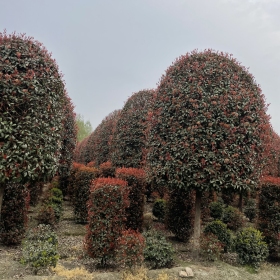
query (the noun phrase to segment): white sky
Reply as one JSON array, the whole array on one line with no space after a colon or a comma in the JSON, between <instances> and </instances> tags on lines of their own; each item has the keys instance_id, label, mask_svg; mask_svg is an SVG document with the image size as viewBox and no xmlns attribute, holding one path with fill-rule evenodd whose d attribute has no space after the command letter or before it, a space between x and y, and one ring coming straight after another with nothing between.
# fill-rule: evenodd
<instances>
[{"instance_id":1,"label":"white sky","mask_svg":"<svg viewBox=\"0 0 280 280\"><path fill-rule=\"evenodd\" d=\"M76 112L81 114L92 123L94 129L105 116L116 109L120 109L131 94L143 89L156 88L157 84L167 68L177 57L195 49L202 50L208 48L231 53L239 61L253 74L270 104L269 109L272 124L276 132L280 133L280 0L112 0L0 0L0 31L6 28L8 32L26 33L44 44L56 60L64 76L68 92L75 106Z\"/></svg>"}]
</instances>

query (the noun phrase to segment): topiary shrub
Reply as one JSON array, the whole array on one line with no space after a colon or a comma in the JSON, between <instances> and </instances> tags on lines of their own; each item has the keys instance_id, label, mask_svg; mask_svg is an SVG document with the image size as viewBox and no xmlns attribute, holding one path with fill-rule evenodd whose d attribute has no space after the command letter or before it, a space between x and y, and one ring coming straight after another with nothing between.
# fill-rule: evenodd
<instances>
[{"instance_id":1,"label":"topiary shrub","mask_svg":"<svg viewBox=\"0 0 280 280\"><path fill-rule=\"evenodd\" d=\"M243 215L238 209L231 206L229 206L224 209L224 213L222 221L226 224L228 228L235 231L243 227L244 224Z\"/></svg>"},{"instance_id":2,"label":"topiary shrub","mask_svg":"<svg viewBox=\"0 0 280 280\"><path fill-rule=\"evenodd\" d=\"M215 219L218 220L222 220L224 213L224 206L220 201L216 201L211 203L210 202L209 208L210 206L210 216Z\"/></svg>"},{"instance_id":3,"label":"topiary shrub","mask_svg":"<svg viewBox=\"0 0 280 280\"><path fill-rule=\"evenodd\" d=\"M94 161L97 167L104 162L111 161L112 147L112 139L116 128L116 124L118 120L120 114L120 110L115 110L103 119L96 129L90 135L86 144L83 148L81 152L85 154L85 159L86 163L91 162L89 161Z\"/></svg>"},{"instance_id":4,"label":"topiary shrub","mask_svg":"<svg viewBox=\"0 0 280 280\"><path fill-rule=\"evenodd\" d=\"M224 188L228 188L240 190L249 190L257 186L264 162L264 154L269 127L269 118L266 113L267 107L261 90L251 74L233 58L228 54L211 50L207 50L200 52L194 51L178 58L167 70L161 80L151 103L151 110L148 114L148 135L147 174L150 181L154 181L158 186L167 186L171 189L196 190L196 205L195 233L198 238L200 230L200 210L202 193L211 190L219 191Z\"/></svg>"},{"instance_id":5,"label":"topiary shrub","mask_svg":"<svg viewBox=\"0 0 280 280\"><path fill-rule=\"evenodd\" d=\"M249 199L244 209L244 213L245 215L249 220L251 222L256 218L257 214L257 207L256 200L254 199Z\"/></svg>"},{"instance_id":6,"label":"topiary shrub","mask_svg":"<svg viewBox=\"0 0 280 280\"><path fill-rule=\"evenodd\" d=\"M148 111L150 101L154 92L153 90L143 90L133 94L126 102L123 108L120 113L116 126L115 132L113 136L112 147L112 163L115 167L122 168L120 167L133 168L142 168L143 164L146 139L145 135L146 125L146 119Z\"/></svg>"},{"instance_id":7,"label":"topiary shrub","mask_svg":"<svg viewBox=\"0 0 280 280\"><path fill-rule=\"evenodd\" d=\"M74 152L77 142L77 126L75 120L74 106L73 105L70 98L68 96L67 92L65 92L65 101L63 109L64 114L63 123L63 128L61 148L61 155L59 163L58 173L59 177L59 187L62 191L63 195L66 196L67 194L69 179L72 164L74 157Z\"/></svg>"},{"instance_id":8,"label":"topiary shrub","mask_svg":"<svg viewBox=\"0 0 280 280\"><path fill-rule=\"evenodd\" d=\"M3 200L3 204L1 212L0 231L0 241L4 244L9 245L13 245L20 244L25 235L28 218L27 214L29 206L29 193L26 187L15 183L10 183L6 185L5 192Z\"/></svg>"},{"instance_id":9,"label":"topiary shrub","mask_svg":"<svg viewBox=\"0 0 280 280\"><path fill-rule=\"evenodd\" d=\"M188 191L181 189L177 190L175 189L170 192L170 196L167 204L166 215L165 223L167 228L180 240L184 241L188 241L190 237L191 237L193 233L194 223L194 203L195 193L192 191Z\"/></svg>"},{"instance_id":10,"label":"topiary shrub","mask_svg":"<svg viewBox=\"0 0 280 280\"><path fill-rule=\"evenodd\" d=\"M34 273L36 274L42 269L50 267L55 267L59 258L57 250L58 240L56 235L51 229L48 225L42 225L42 224L37 227L32 229L28 232L26 237L23 241L22 246L22 256L21 263L30 266Z\"/></svg>"},{"instance_id":11,"label":"topiary shrub","mask_svg":"<svg viewBox=\"0 0 280 280\"><path fill-rule=\"evenodd\" d=\"M262 232L265 237L265 241L268 245L269 249L269 257L274 260L280 260L280 246L279 242L280 230L280 207L279 203L280 199L280 178L278 177L276 178L267 176L267 177L262 178L258 206L258 216L257 225L258 229Z\"/></svg>"},{"instance_id":12,"label":"topiary shrub","mask_svg":"<svg viewBox=\"0 0 280 280\"><path fill-rule=\"evenodd\" d=\"M49 225L52 227L54 227L57 222L54 207L53 209L52 205L46 204L44 204L40 207L39 212L36 218L38 220L39 224Z\"/></svg>"},{"instance_id":13,"label":"topiary shrub","mask_svg":"<svg viewBox=\"0 0 280 280\"><path fill-rule=\"evenodd\" d=\"M279 177L280 175L279 165L280 153L280 138L278 134L274 131L272 127L270 127L270 131L269 138L267 141L267 146L265 166L262 173L265 176Z\"/></svg>"},{"instance_id":14,"label":"topiary shrub","mask_svg":"<svg viewBox=\"0 0 280 280\"><path fill-rule=\"evenodd\" d=\"M99 170L99 177L107 178L108 177L115 177L115 171L116 171L115 167L113 167L111 162L110 161L106 161L108 162L105 162L101 164L100 163Z\"/></svg>"},{"instance_id":15,"label":"topiary shrub","mask_svg":"<svg viewBox=\"0 0 280 280\"><path fill-rule=\"evenodd\" d=\"M87 154L86 147L89 140L89 136L85 138L80 142L78 143L77 144L74 151L74 161L77 163L86 165L88 162L90 162L89 155Z\"/></svg>"},{"instance_id":16,"label":"topiary shrub","mask_svg":"<svg viewBox=\"0 0 280 280\"><path fill-rule=\"evenodd\" d=\"M6 183L21 183L17 185L22 189L25 183L47 181L54 176L58 168L61 151L62 134L63 126L63 107L65 100L65 94L64 83L60 74L56 63L41 43L37 42L33 38L22 35L13 34L9 35L5 33L0 33L0 89L1 95L0 118L0 145L1 149L0 164L0 211L1 213L2 197Z\"/></svg>"},{"instance_id":17,"label":"topiary shrub","mask_svg":"<svg viewBox=\"0 0 280 280\"><path fill-rule=\"evenodd\" d=\"M50 184L50 188L46 193L43 202L43 204L39 210L38 214L37 219L39 223L46 224L53 226L59 222L62 213L62 209L63 195L61 190L52 186L58 186L59 182L56 177L56 179L53 179L52 183Z\"/></svg>"},{"instance_id":18,"label":"topiary shrub","mask_svg":"<svg viewBox=\"0 0 280 280\"><path fill-rule=\"evenodd\" d=\"M231 248L232 244L232 240L230 232L227 228L227 226L222 222L218 220L214 221L213 221L207 224L204 229L204 234L208 234L208 233L216 235L219 241L222 242L222 243L224 247L224 251L226 252Z\"/></svg>"},{"instance_id":19,"label":"topiary shrub","mask_svg":"<svg viewBox=\"0 0 280 280\"><path fill-rule=\"evenodd\" d=\"M237 233L235 244L235 248L238 255L238 260L240 264L246 264L255 268L259 267L261 262L265 261L268 256L269 252L268 251L268 247L265 241L264 242L264 237L260 231L251 227L249 227Z\"/></svg>"},{"instance_id":20,"label":"topiary shrub","mask_svg":"<svg viewBox=\"0 0 280 280\"><path fill-rule=\"evenodd\" d=\"M123 267L126 267L131 268L137 266L141 266L144 260L144 256L143 253L145 245L145 240L141 233L128 229L130 230L122 231L121 236L117 239L116 252L116 260L119 265Z\"/></svg>"},{"instance_id":21,"label":"topiary shrub","mask_svg":"<svg viewBox=\"0 0 280 280\"><path fill-rule=\"evenodd\" d=\"M163 220L164 222L165 217L166 207L167 203L166 200L162 199L157 199L154 203L153 205L152 212L155 217L159 219L158 220L162 222Z\"/></svg>"},{"instance_id":22,"label":"topiary shrub","mask_svg":"<svg viewBox=\"0 0 280 280\"><path fill-rule=\"evenodd\" d=\"M88 219L87 201L89 200L90 191L90 187L92 180L96 178L98 173L98 171L96 168L92 168L84 166L80 166L76 172L74 181L75 180L73 184L73 195L72 199L74 208L75 221L78 223L87 223Z\"/></svg>"},{"instance_id":23,"label":"topiary shrub","mask_svg":"<svg viewBox=\"0 0 280 280\"><path fill-rule=\"evenodd\" d=\"M204 259L208 261L215 261L220 259L222 254L224 251L224 244L219 240L217 236L211 233L207 233L209 234L202 234L200 238L200 254L202 257Z\"/></svg>"},{"instance_id":24,"label":"topiary shrub","mask_svg":"<svg viewBox=\"0 0 280 280\"><path fill-rule=\"evenodd\" d=\"M145 184L145 173L143 169L129 168L117 168L116 171L116 177L128 182L129 194L129 198L130 204L126 211L127 218L126 223L126 227L138 231L142 231L143 227L144 200Z\"/></svg>"},{"instance_id":25,"label":"topiary shrub","mask_svg":"<svg viewBox=\"0 0 280 280\"><path fill-rule=\"evenodd\" d=\"M87 231L84 244L88 255L91 257L99 259L102 265L104 266L109 258L115 257L116 242L117 240L125 229L126 213L125 209L129 206L129 199L128 201L129 190L127 186L127 182L116 178L98 178L92 182L89 200L87 204L88 210L88 220Z\"/></svg>"},{"instance_id":26,"label":"topiary shrub","mask_svg":"<svg viewBox=\"0 0 280 280\"><path fill-rule=\"evenodd\" d=\"M68 192L69 199L73 205L73 203L75 188L76 176L79 169L84 166L83 164L75 162L73 162L71 169L69 178L68 187L67 194Z\"/></svg>"},{"instance_id":27,"label":"topiary shrub","mask_svg":"<svg viewBox=\"0 0 280 280\"><path fill-rule=\"evenodd\" d=\"M149 231L147 231L143 233L143 235L145 239L145 244L144 255L145 261L150 268L157 268L170 267L173 261L174 253L174 249L172 248L172 244L166 241L165 237L158 232L153 230Z\"/></svg>"}]
</instances>

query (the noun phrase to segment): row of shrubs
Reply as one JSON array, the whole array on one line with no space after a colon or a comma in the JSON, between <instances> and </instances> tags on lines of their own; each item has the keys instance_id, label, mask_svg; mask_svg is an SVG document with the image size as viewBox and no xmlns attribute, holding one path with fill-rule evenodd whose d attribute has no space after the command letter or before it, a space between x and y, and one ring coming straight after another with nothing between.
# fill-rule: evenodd
<instances>
[{"instance_id":1,"label":"row of shrubs","mask_svg":"<svg viewBox=\"0 0 280 280\"><path fill-rule=\"evenodd\" d=\"M280 178L264 177L262 180L260 189L257 196L257 200L249 197L244 208L244 214L235 207L224 204L221 198L209 204L209 210L210 219L215 220L211 223L206 225L201 241L201 249L205 248L205 253L210 259L216 257L215 250L218 252L230 250L238 253L240 263L252 263L255 267L268 256L273 260L279 260L280 254L279 238L280 232L280 208L279 204L280 194ZM191 235L193 228L194 209L192 199L194 194L177 190L170 193L168 201L161 199L157 199L153 206L153 214L160 221L164 221L167 227L180 239L187 241ZM249 228L243 229L245 223L244 219L246 215L248 222L256 221L256 228ZM239 232L233 234L230 230ZM231 237L235 235L235 238Z\"/></svg>"}]
</instances>

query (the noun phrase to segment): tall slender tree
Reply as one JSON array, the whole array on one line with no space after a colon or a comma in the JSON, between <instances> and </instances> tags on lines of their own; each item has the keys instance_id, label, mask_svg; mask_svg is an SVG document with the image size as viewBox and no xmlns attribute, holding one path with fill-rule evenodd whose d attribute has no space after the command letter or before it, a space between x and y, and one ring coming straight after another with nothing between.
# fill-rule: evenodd
<instances>
[{"instance_id":1,"label":"tall slender tree","mask_svg":"<svg viewBox=\"0 0 280 280\"><path fill-rule=\"evenodd\" d=\"M234 59L230 55L210 50L206 50L202 52L194 51L178 58L167 70L165 75L161 79L153 101L152 110L149 115L149 136L148 140L149 150L147 157L147 170L150 180L154 180L159 185L166 185L172 189L196 190L196 196L194 236L198 238L200 234L200 207L202 192L212 190L218 191L224 188L232 188L238 190L249 190L257 185L262 169L263 152L265 148L265 140L270 129L269 118L266 114L267 107L261 90L250 73Z\"/></svg>"}]
</instances>

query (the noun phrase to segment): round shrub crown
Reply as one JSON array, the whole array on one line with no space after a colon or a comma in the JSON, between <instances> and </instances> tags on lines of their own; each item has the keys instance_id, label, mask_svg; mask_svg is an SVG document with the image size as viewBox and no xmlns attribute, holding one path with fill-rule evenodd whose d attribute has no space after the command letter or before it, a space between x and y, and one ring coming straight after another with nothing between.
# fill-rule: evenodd
<instances>
[{"instance_id":1,"label":"round shrub crown","mask_svg":"<svg viewBox=\"0 0 280 280\"><path fill-rule=\"evenodd\" d=\"M65 93L63 81L55 62L45 48L38 42L29 37L22 35L0 33L0 148L0 182L14 181L23 183L28 181L47 180L55 174L59 163L63 122L63 106Z\"/></svg>"},{"instance_id":2,"label":"round shrub crown","mask_svg":"<svg viewBox=\"0 0 280 280\"><path fill-rule=\"evenodd\" d=\"M224 248L225 251L227 251L230 247L232 243L231 235L229 230L228 230L226 225L222 222L218 220L209 223L205 226L204 231L205 234L210 233L216 235L220 242L221 241L225 247Z\"/></svg>"},{"instance_id":3,"label":"round shrub crown","mask_svg":"<svg viewBox=\"0 0 280 280\"><path fill-rule=\"evenodd\" d=\"M260 89L251 74L234 59L227 54L207 50L203 52L195 51L180 57L167 70L160 82L152 103L152 110L149 114L149 136L148 141L149 149L147 157L147 168L150 179L155 181L159 185L169 185L169 187L192 188L202 191L212 189L219 190L223 188L248 189L257 184L262 168L262 158L265 145L264 141L269 129L269 118L266 114L267 107Z\"/></svg>"},{"instance_id":4,"label":"round shrub crown","mask_svg":"<svg viewBox=\"0 0 280 280\"><path fill-rule=\"evenodd\" d=\"M222 219L224 210L224 206L221 202L217 201L210 203L210 216L215 219L220 220Z\"/></svg>"},{"instance_id":5,"label":"round shrub crown","mask_svg":"<svg viewBox=\"0 0 280 280\"><path fill-rule=\"evenodd\" d=\"M239 262L242 264L247 264L252 266L256 268L258 268L261 262L265 260L268 256L268 247L266 243L264 242L264 238L259 230L258 230L251 227L243 230L237 233L236 239L235 243L236 251L238 255Z\"/></svg>"},{"instance_id":6,"label":"round shrub crown","mask_svg":"<svg viewBox=\"0 0 280 280\"><path fill-rule=\"evenodd\" d=\"M85 162L87 163L91 161L95 161L96 167L103 163L108 161L111 159L112 147L112 143L113 135L115 131L117 122L120 114L120 110L115 110L103 119L97 128L93 131L89 137L87 142L84 148L85 158Z\"/></svg>"},{"instance_id":7,"label":"round shrub crown","mask_svg":"<svg viewBox=\"0 0 280 280\"><path fill-rule=\"evenodd\" d=\"M112 156L112 162L114 166L119 167L128 167L139 168L143 167L143 158L146 145L145 146L146 140L145 135L147 112L148 114L149 102L154 92L153 90L143 90L133 94L129 99L128 99L123 108L118 119L113 139Z\"/></svg>"},{"instance_id":8,"label":"round shrub crown","mask_svg":"<svg viewBox=\"0 0 280 280\"><path fill-rule=\"evenodd\" d=\"M144 256L145 260L150 267L153 268L158 268L167 267L171 265L173 261L174 254L174 250L171 243L168 242L163 235L158 232L154 230L149 230L151 231L144 232L143 235L145 239L145 243Z\"/></svg>"}]
</instances>

